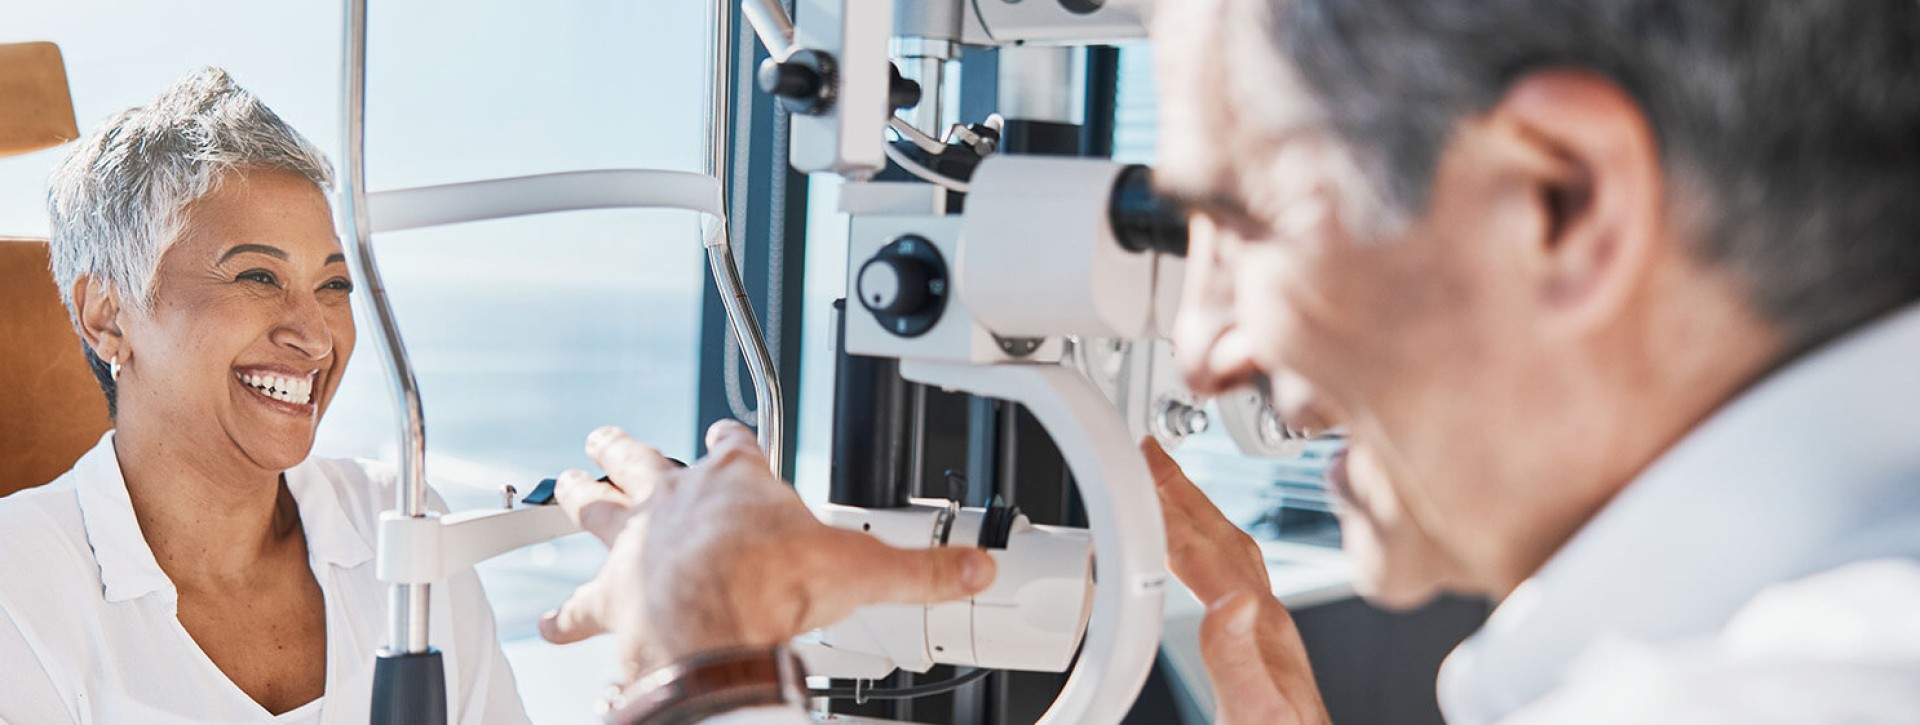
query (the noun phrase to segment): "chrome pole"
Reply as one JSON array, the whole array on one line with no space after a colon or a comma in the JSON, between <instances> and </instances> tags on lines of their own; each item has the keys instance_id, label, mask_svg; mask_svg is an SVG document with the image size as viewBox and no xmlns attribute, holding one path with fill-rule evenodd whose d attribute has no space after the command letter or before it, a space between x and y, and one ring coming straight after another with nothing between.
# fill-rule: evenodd
<instances>
[{"instance_id":1,"label":"chrome pole","mask_svg":"<svg viewBox=\"0 0 1920 725\"><path fill-rule=\"evenodd\" d=\"M781 475L784 458L784 401L774 360L753 310L732 251L730 227L732 214L731 209L716 222L706 241L708 259L732 333L739 344L755 389L758 439L776 476ZM711 80L708 97L712 125L707 141L707 172L722 184L722 200L727 200L727 134L731 108L731 59L733 50L732 6L729 0L716 0L712 3L713 44ZM721 365L733 365L733 360L722 360Z\"/></svg>"},{"instance_id":2,"label":"chrome pole","mask_svg":"<svg viewBox=\"0 0 1920 725\"><path fill-rule=\"evenodd\" d=\"M367 0L347 0L344 61L343 148L340 159L339 225L348 243L344 245L355 269L360 300L371 310L386 357L389 383L401 421L400 474L396 507L403 516L418 517L425 515L426 490L423 410L417 382L375 262L366 196L364 150ZM428 626L429 588L426 584L405 584L392 587L387 648L389 652L426 652L429 647Z\"/></svg>"}]
</instances>

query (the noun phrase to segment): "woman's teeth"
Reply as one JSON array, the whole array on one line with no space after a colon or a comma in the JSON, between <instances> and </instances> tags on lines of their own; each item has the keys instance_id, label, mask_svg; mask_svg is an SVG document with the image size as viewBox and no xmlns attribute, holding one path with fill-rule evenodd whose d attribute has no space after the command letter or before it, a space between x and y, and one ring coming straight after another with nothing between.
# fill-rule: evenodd
<instances>
[{"instance_id":1,"label":"woman's teeth","mask_svg":"<svg viewBox=\"0 0 1920 725\"><path fill-rule=\"evenodd\" d=\"M246 374L239 377L243 382L273 399L297 405L303 405L309 402L312 390L312 382L310 378L296 378L274 375Z\"/></svg>"}]
</instances>

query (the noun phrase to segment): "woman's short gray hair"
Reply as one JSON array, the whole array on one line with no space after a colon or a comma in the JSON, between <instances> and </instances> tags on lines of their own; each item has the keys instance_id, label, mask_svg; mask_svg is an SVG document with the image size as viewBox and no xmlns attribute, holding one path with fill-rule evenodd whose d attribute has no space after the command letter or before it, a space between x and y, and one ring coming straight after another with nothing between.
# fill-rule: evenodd
<instances>
[{"instance_id":1,"label":"woman's short gray hair","mask_svg":"<svg viewBox=\"0 0 1920 725\"><path fill-rule=\"evenodd\" d=\"M51 272L77 327L79 315L73 295L74 284L82 274L110 285L125 306L144 311L152 303L155 273L162 255L180 233L186 207L215 190L227 171L243 168L273 168L299 173L329 193L334 177L325 155L219 68L207 68L181 79L146 105L123 110L80 141L52 175L48 195ZM86 351L113 408L116 395L105 367L89 347Z\"/></svg>"}]
</instances>

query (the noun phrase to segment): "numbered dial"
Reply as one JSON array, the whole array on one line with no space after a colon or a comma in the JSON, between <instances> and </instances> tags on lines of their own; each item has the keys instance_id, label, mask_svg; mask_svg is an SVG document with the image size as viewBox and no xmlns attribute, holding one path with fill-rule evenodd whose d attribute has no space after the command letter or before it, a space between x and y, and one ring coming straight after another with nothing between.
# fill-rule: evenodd
<instances>
[{"instance_id":1,"label":"numbered dial","mask_svg":"<svg viewBox=\"0 0 1920 725\"><path fill-rule=\"evenodd\" d=\"M913 337L923 334L935 324L944 310L950 286L947 267L937 248L925 239L917 236L906 236L895 240L881 249L861 266L856 278L855 291L861 305L873 314L883 329L902 337Z\"/></svg>"}]
</instances>

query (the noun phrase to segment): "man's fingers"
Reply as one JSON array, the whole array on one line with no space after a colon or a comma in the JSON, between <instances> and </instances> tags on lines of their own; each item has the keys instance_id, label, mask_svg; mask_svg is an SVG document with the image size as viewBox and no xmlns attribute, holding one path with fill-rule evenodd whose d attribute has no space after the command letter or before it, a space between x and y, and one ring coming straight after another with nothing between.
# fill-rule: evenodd
<instances>
[{"instance_id":1,"label":"man's fingers","mask_svg":"<svg viewBox=\"0 0 1920 725\"><path fill-rule=\"evenodd\" d=\"M1147 463L1158 494L1169 516L1180 515L1198 519L1218 514L1211 502L1191 481L1174 460L1170 457L1153 437L1149 436L1140 440L1139 447Z\"/></svg>"},{"instance_id":2,"label":"man's fingers","mask_svg":"<svg viewBox=\"0 0 1920 725\"><path fill-rule=\"evenodd\" d=\"M559 475L555 488L555 499L574 521L609 546L635 511L633 499L624 492L607 482L596 480L584 471L568 470Z\"/></svg>"},{"instance_id":3,"label":"man's fingers","mask_svg":"<svg viewBox=\"0 0 1920 725\"><path fill-rule=\"evenodd\" d=\"M843 532L849 536L858 537L871 543L847 551L872 552L860 557L847 557L844 561L852 570L840 573L838 581L855 583L846 590L861 601L850 602L851 606L879 603L920 604L960 599L979 592L991 584L997 573L996 563L986 551L977 548L960 546L919 549L893 547L858 532Z\"/></svg>"},{"instance_id":4,"label":"man's fingers","mask_svg":"<svg viewBox=\"0 0 1920 725\"><path fill-rule=\"evenodd\" d=\"M1170 570L1203 601L1210 603L1231 591L1269 591L1264 557L1250 536L1228 519L1191 481L1154 438L1146 437L1138 444L1153 476L1161 504L1167 539Z\"/></svg>"},{"instance_id":5,"label":"man's fingers","mask_svg":"<svg viewBox=\"0 0 1920 725\"><path fill-rule=\"evenodd\" d=\"M1223 598L1210 607L1201 624L1200 646L1204 664L1214 687L1220 724L1292 722L1294 713L1286 705L1278 685L1266 666L1255 631L1260 605L1253 594L1235 593Z\"/></svg>"},{"instance_id":6,"label":"man's fingers","mask_svg":"<svg viewBox=\"0 0 1920 725\"><path fill-rule=\"evenodd\" d=\"M1157 488L1162 488L1170 484L1179 483L1191 484L1177 464L1153 436L1147 436L1142 438L1138 445L1147 463Z\"/></svg>"},{"instance_id":7,"label":"man's fingers","mask_svg":"<svg viewBox=\"0 0 1920 725\"><path fill-rule=\"evenodd\" d=\"M726 441L742 441L757 448L757 438L752 429L739 421L731 419L721 419L710 426L706 434L705 441L709 450L720 448Z\"/></svg>"},{"instance_id":8,"label":"man's fingers","mask_svg":"<svg viewBox=\"0 0 1920 725\"><path fill-rule=\"evenodd\" d=\"M630 494L635 501L643 501L651 495L663 475L678 468L655 448L639 443L615 427L604 427L594 431L587 439L586 452L613 480L616 486Z\"/></svg>"},{"instance_id":9,"label":"man's fingers","mask_svg":"<svg viewBox=\"0 0 1920 725\"><path fill-rule=\"evenodd\" d=\"M543 639L555 644L567 644L586 639L604 632L605 628L599 617L601 593L600 581L596 579L581 586L557 609L543 614L537 626Z\"/></svg>"},{"instance_id":10,"label":"man's fingers","mask_svg":"<svg viewBox=\"0 0 1920 725\"><path fill-rule=\"evenodd\" d=\"M1164 508L1169 509L1168 515L1179 514L1193 519L1196 524L1219 524L1236 529L1201 490L1197 487L1172 458L1161 447L1156 439L1148 436L1139 443L1139 447L1147 463Z\"/></svg>"},{"instance_id":11,"label":"man's fingers","mask_svg":"<svg viewBox=\"0 0 1920 725\"><path fill-rule=\"evenodd\" d=\"M756 434L742 423L729 419L723 419L709 427L706 438L708 454L700 463L703 468L715 470L743 465L761 472L768 472L771 468L760 446ZM731 482L738 482L738 478L726 477Z\"/></svg>"}]
</instances>

